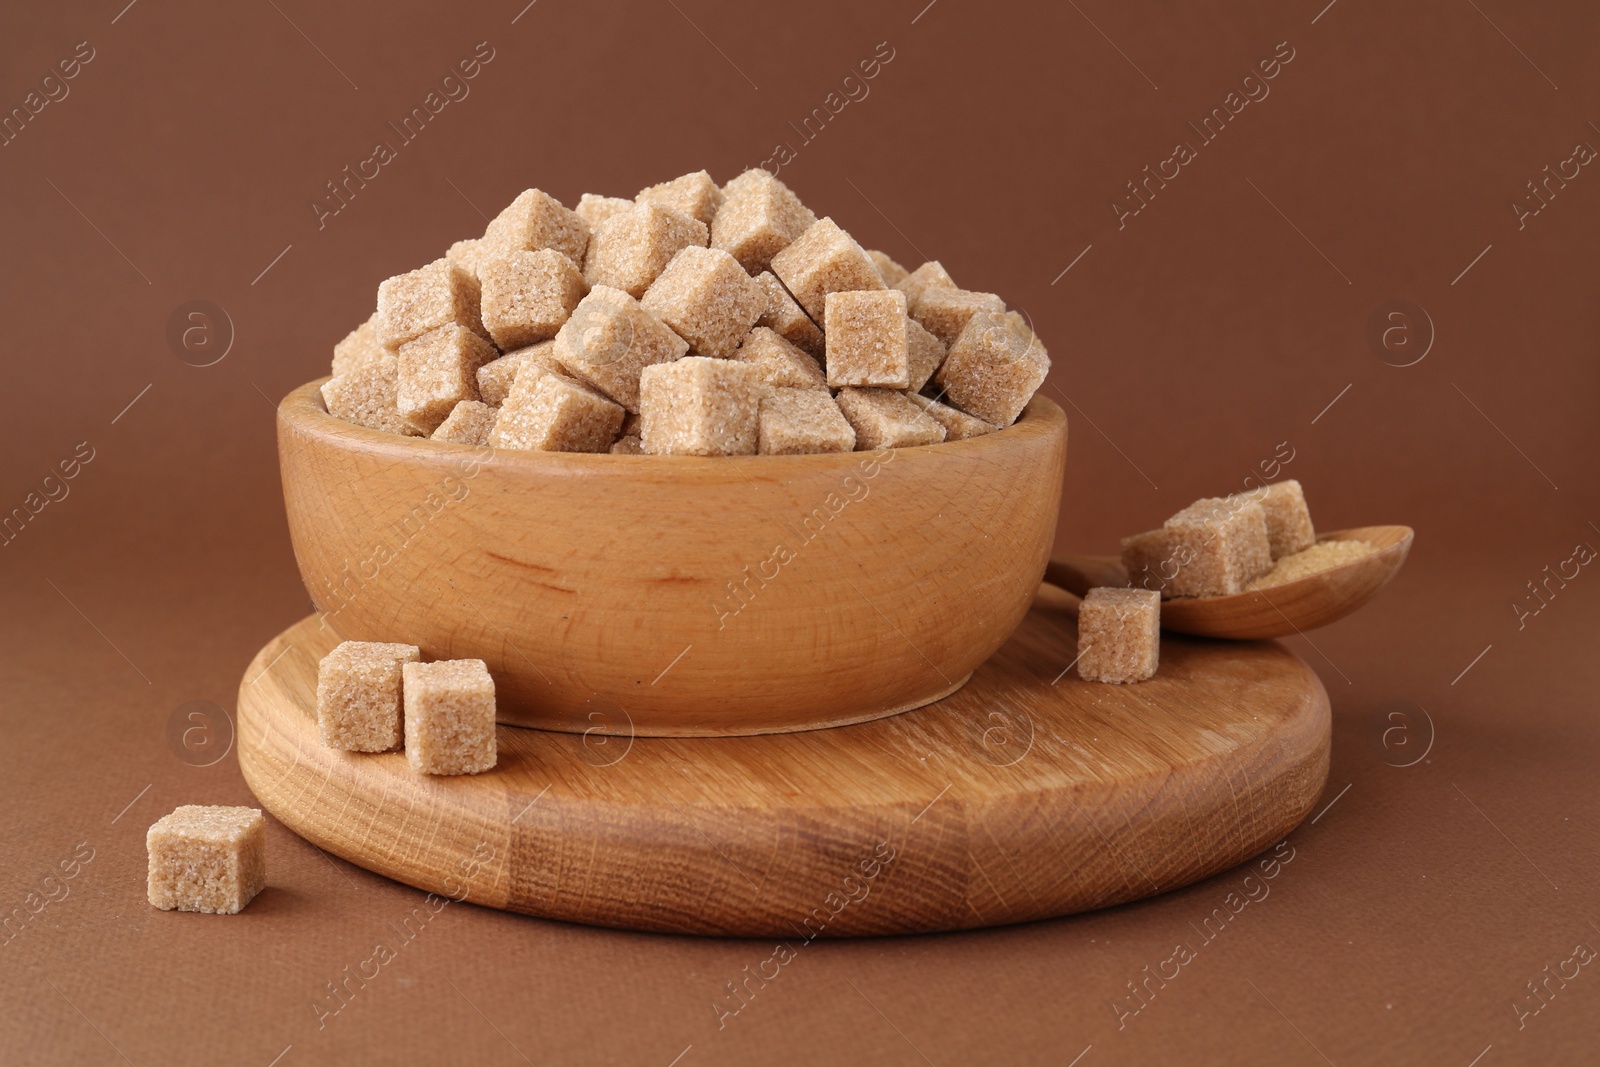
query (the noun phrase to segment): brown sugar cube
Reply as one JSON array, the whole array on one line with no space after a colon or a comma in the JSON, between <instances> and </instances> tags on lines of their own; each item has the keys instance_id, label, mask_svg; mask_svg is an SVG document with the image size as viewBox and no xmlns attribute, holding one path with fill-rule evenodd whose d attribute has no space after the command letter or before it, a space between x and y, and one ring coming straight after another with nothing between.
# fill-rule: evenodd
<instances>
[{"instance_id":1,"label":"brown sugar cube","mask_svg":"<svg viewBox=\"0 0 1600 1067\"><path fill-rule=\"evenodd\" d=\"M478 400L476 377L479 367L497 357L496 349L476 334L458 324L447 324L400 346L397 402L400 414L413 428L425 434L434 431L460 400Z\"/></svg>"},{"instance_id":2,"label":"brown sugar cube","mask_svg":"<svg viewBox=\"0 0 1600 1067\"><path fill-rule=\"evenodd\" d=\"M401 414L398 407L398 356L385 352L377 358L323 384L320 391L329 414L346 421L391 433L412 436L420 435L421 431L413 427Z\"/></svg>"},{"instance_id":3,"label":"brown sugar cube","mask_svg":"<svg viewBox=\"0 0 1600 1067\"><path fill-rule=\"evenodd\" d=\"M491 447L543 451L580 452L606 452L616 437L624 415L622 408L586 384L531 364L525 364L519 371L511 391L502 405L487 444Z\"/></svg>"},{"instance_id":4,"label":"brown sugar cube","mask_svg":"<svg viewBox=\"0 0 1600 1067\"><path fill-rule=\"evenodd\" d=\"M904 390L910 387L910 366L905 295L895 290L833 292L826 294L824 331L826 339L827 380L830 387L859 386L885 387Z\"/></svg>"},{"instance_id":5,"label":"brown sugar cube","mask_svg":"<svg viewBox=\"0 0 1600 1067\"><path fill-rule=\"evenodd\" d=\"M784 339L770 328L758 326L752 329L731 359L754 366L766 384L773 388L795 388L828 391L828 383L821 366L809 355Z\"/></svg>"},{"instance_id":6,"label":"brown sugar cube","mask_svg":"<svg viewBox=\"0 0 1600 1067\"><path fill-rule=\"evenodd\" d=\"M1121 539L1121 560L1132 587L1156 592L1168 597L1172 577L1177 573L1177 565L1170 552L1165 529L1155 529Z\"/></svg>"},{"instance_id":7,"label":"brown sugar cube","mask_svg":"<svg viewBox=\"0 0 1600 1067\"><path fill-rule=\"evenodd\" d=\"M971 292L966 290L949 288L929 288L920 294L912 315L919 323L948 347L952 345L968 322L980 312L993 312L1003 316L1005 309L1003 301L996 294Z\"/></svg>"},{"instance_id":8,"label":"brown sugar cube","mask_svg":"<svg viewBox=\"0 0 1600 1067\"><path fill-rule=\"evenodd\" d=\"M640 298L678 252L689 246L706 246L709 232L705 224L689 216L652 203L642 203L609 218L596 229L584 267L585 279L591 287L607 286L621 290L636 298Z\"/></svg>"},{"instance_id":9,"label":"brown sugar cube","mask_svg":"<svg viewBox=\"0 0 1600 1067\"><path fill-rule=\"evenodd\" d=\"M377 315L376 312L335 346L330 373L336 377L350 372L361 366L375 361L388 351L377 340Z\"/></svg>"},{"instance_id":10,"label":"brown sugar cube","mask_svg":"<svg viewBox=\"0 0 1600 1067\"><path fill-rule=\"evenodd\" d=\"M237 914L266 886L265 825L261 810L247 807L182 805L156 822L147 831L147 900L159 909L214 914Z\"/></svg>"},{"instance_id":11,"label":"brown sugar cube","mask_svg":"<svg viewBox=\"0 0 1600 1067\"><path fill-rule=\"evenodd\" d=\"M479 325L477 288L470 276L443 257L421 268L386 280L379 285L376 316L377 340L383 347L396 348L430 331L453 323L472 330Z\"/></svg>"},{"instance_id":12,"label":"brown sugar cube","mask_svg":"<svg viewBox=\"0 0 1600 1067\"><path fill-rule=\"evenodd\" d=\"M681 176L671 181L651 186L640 191L635 198L635 203L652 203L697 220L710 228L723 202L724 194L705 170Z\"/></svg>"},{"instance_id":13,"label":"brown sugar cube","mask_svg":"<svg viewBox=\"0 0 1600 1067\"><path fill-rule=\"evenodd\" d=\"M1111 683L1127 683L1145 680L1154 676L1158 668L1160 596L1153 590L1123 588L1092 588L1079 607L1077 669L1084 680Z\"/></svg>"},{"instance_id":14,"label":"brown sugar cube","mask_svg":"<svg viewBox=\"0 0 1600 1067\"><path fill-rule=\"evenodd\" d=\"M1275 560L1311 547L1317 540L1301 484L1296 479L1288 479L1237 495L1258 501L1265 511L1271 557Z\"/></svg>"},{"instance_id":15,"label":"brown sugar cube","mask_svg":"<svg viewBox=\"0 0 1600 1067\"><path fill-rule=\"evenodd\" d=\"M643 296L641 304L688 343L693 354L722 358L730 357L766 308L766 293L729 253L719 249L688 247L679 252Z\"/></svg>"},{"instance_id":16,"label":"brown sugar cube","mask_svg":"<svg viewBox=\"0 0 1600 1067\"><path fill-rule=\"evenodd\" d=\"M760 274L756 279L766 293L767 303L766 309L757 321L757 325L769 328L788 341L819 360L825 355L825 340L820 328L815 324L773 274L768 271Z\"/></svg>"},{"instance_id":17,"label":"brown sugar cube","mask_svg":"<svg viewBox=\"0 0 1600 1067\"><path fill-rule=\"evenodd\" d=\"M496 345L503 350L515 349L553 338L587 291L582 274L569 258L554 249L486 256L480 266L483 323Z\"/></svg>"},{"instance_id":18,"label":"brown sugar cube","mask_svg":"<svg viewBox=\"0 0 1600 1067\"><path fill-rule=\"evenodd\" d=\"M973 315L961 332L933 378L952 404L969 414L998 427L1010 426L1044 381L1049 369L1049 358L1042 345L1031 344L1008 325L1003 315L991 311ZM924 304L931 298L925 295Z\"/></svg>"},{"instance_id":19,"label":"brown sugar cube","mask_svg":"<svg viewBox=\"0 0 1600 1067\"><path fill-rule=\"evenodd\" d=\"M590 234L588 224L576 213L564 207L559 201L538 189L530 189L523 192L488 225L480 246L480 256L552 249L565 255L575 264L583 263Z\"/></svg>"},{"instance_id":20,"label":"brown sugar cube","mask_svg":"<svg viewBox=\"0 0 1600 1067\"><path fill-rule=\"evenodd\" d=\"M673 361L687 353L689 344L643 307L638 300L620 290L598 285L586 296L557 335L551 356L566 373L589 384L632 413L639 411L639 382L641 370L650 365Z\"/></svg>"},{"instance_id":21,"label":"brown sugar cube","mask_svg":"<svg viewBox=\"0 0 1600 1067\"><path fill-rule=\"evenodd\" d=\"M482 240L477 238L455 241L447 251L445 258L450 265L474 278L477 277L479 264L482 253Z\"/></svg>"},{"instance_id":22,"label":"brown sugar cube","mask_svg":"<svg viewBox=\"0 0 1600 1067\"><path fill-rule=\"evenodd\" d=\"M424 663L406 663L403 668L405 750L408 763L415 772L438 775L477 774L494 768L497 759L495 686L483 660L464 659Z\"/></svg>"},{"instance_id":23,"label":"brown sugar cube","mask_svg":"<svg viewBox=\"0 0 1600 1067\"><path fill-rule=\"evenodd\" d=\"M532 362L548 370L562 370L554 358L554 339L512 351L479 367L477 374L477 383L481 401L493 407L500 407L510 390L518 370L524 362Z\"/></svg>"},{"instance_id":24,"label":"brown sugar cube","mask_svg":"<svg viewBox=\"0 0 1600 1067\"><path fill-rule=\"evenodd\" d=\"M878 290L886 288L872 260L855 240L830 218L823 218L814 223L788 246L774 256L771 265L772 271L813 321L822 322L825 316L825 297L830 292Z\"/></svg>"},{"instance_id":25,"label":"brown sugar cube","mask_svg":"<svg viewBox=\"0 0 1600 1067\"><path fill-rule=\"evenodd\" d=\"M610 454L627 455L640 455L644 454L640 437L636 435L622 435L611 445L609 450Z\"/></svg>"},{"instance_id":26,"label":"brown sugar cube","mask_svg":"<svg viewBox=\"0 0 1600 1067\"><path fill-rule=\"evenodd\" d=\"M346 751L381 752L399 747L403 740L401 666L421 659L418 646L396 643L343 641L319 662L317 680L317 721L322 745Z\"/></svg>"},{"instance_id":27,"label":"brown sugar cube","mask_svg":"<svg viewBox=\"0 0 1600 1067\"><path fill-rule=\"evenodd\" d=\"M725 199L711 224L710 235L711 247L727 251L752 275L766 271L775 255L789 245L817 219L785 184L762 169L756 168L745 172L725 187Z\"/></svg>"},{"instance_id":28,"label":"brown sugar cube","mask_svg":"<svg viewBox=\"0 0 1600 1067\"><path fill-rule=\"evenodd\" d=\"M629 412L625 417L619 432L621 437L639 437L642 431L642 416L636 412Z\"/></svg>"},{"instance_id":29,"label":"brown sugar cube","mask_svg":"<svg viewBox=\"0 0 1600 1067\"><path fill-rule=\"evenodd\" d=\"M914 393L906 393L905 397L946 430L946 441L964 440L994 432L998 428L937 400Z\"/></svg>"},{"instance_id":30,"label":"brown sugar cube","mask_svg":"<svg viewBox=\"0 0 1600 1067\"><path fill-rule=\"evenodd\" d=\"M915 392L921 390L933 376L946 357L947 349L945 345L913 319L906 319L909 367L909 378L908 391Z\"/></svg>"},{"instance_id":31,"label":"brown sugar cube","mask_svg":"<svg viewBox=\"0 0 1600 1067\"><path fill-rule=\"evenodd\" d=\"M954 281L938 261L927 261L899 281L892 284L906 294L911 312L915 314L918 301L925 290L932 288L959 288Z\"/></svg>"},{"instance_id":32,"label":"brown sugar cube","mask_svg":"<svg viewBox=\"0 0 1600 1067\"><path fill-rule=\"evenodd\" d=\"M742 362L690 355L679 360L645 367L641 375L642 447L647 454L701 455L752 455L757 451L759 402L767 389L756 369Z\"/></svg>"},{"instance_id":33,"label":"brown sugar cube","mask_svg":"<svg viewBox=\"0 0 1600 1067\"><path fill-rule=\"evenodd\" d=\"M1271 569L1271 558L1264 510L1258 501L1207 497L1178 512L1164 523L1170 557L1176 562L1177 572L1171 583L1172 596L1213 596L1239 593L1253 579Z\"/></svg>"},{"instance_id":34,"label":"brown sugar cube","mask_svg":"<svg viewBox=\"0 0 1600 1067\"><path fill-rule=\"evenodd\" d=\"M878 250L867 250L867 254L872 260L885 284L892 288L909 276L909 272L901 265L886 254Z\"/></svg>"},{"instance_id":35,"label":"brown sugar cube","mask_svg":"<svg viewBox=\"0 0 1600 1067\"><path fill-rule=\"evenodd\" d=\"M486 445L497 418L499 409L479 401L465 400L458 403L429 437L436 440L478 446Z\"/></svg>"},{"instance_id":36,"label":"brown sugar cube","mask_svg":"<svg viewBox=\"0 0 1600 1067\"><path fill-rule=\"evenodd\" d=\"M838 406L856 433L855 449L861 451L935 444L946 440L946 430L903 394L890 389L849 387L840 390L836 398Z\"/></svg>"},{"instance_id":37,"label":"brown sugar cube","mask_svg":"<svg viewBox=\"0 0 1600 1067\"><path fill-rule=\"evenodd\" d=\"M584 193L576 206L575 211L590 228L591 234L605 221L611 217L632 207L634 202L628 199Z\"/></svg>"},{"instance_id":38,"label":"brown sugar cube","mask_svg":"<svg viewBox=\"0 0 1600 1067\"><path fill-rule=\"evenodd\" d=\"M804 388L777 388L761 399L759 411L758 450L760 454L806 454L853 451L857 435L826 389Z\"/></svg>"}]
</instances>

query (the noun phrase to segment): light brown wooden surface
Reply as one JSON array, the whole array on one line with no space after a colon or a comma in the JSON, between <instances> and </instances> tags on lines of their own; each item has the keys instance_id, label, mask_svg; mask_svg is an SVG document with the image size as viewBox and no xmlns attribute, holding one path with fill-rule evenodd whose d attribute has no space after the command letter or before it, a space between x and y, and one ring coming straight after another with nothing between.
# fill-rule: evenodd
<instances>
[{"instance_id":1,"label":"light brown wooden surface","mask_svg":"<svg viewBox=\"0 0 1600 1067\"><path fill-rule=\"evenodd\" d=\"M1060 408L1037 396L1014 427L976 439L879 453L703 458L497 451L381 433L332 418L312 382L291 393L279 407L279 453L289 526L299 567L313 602L345 638L416 643L430 658L482 658L500 686L502 721L580 732L628 718L639 735L746 734L861 721L946 696L998 647L1023 616L1045 567L1058 515L1067 426Z\"/></svg>"},{"instance_id":2,"label":"light brown wooden surface","mask_svg":"<svg viewBox=\"0 0 1600 1067\"><path fill-rule=\"evenodd\" d=\"M1150 896L1232 866L1277 841L1307 814L1327 775L1330 721L1327 696L1315 673L1281 645L1164 638L1158 677L1130 687L1088 683L1065 669L1075 656L1075 600L1047 586L1013 638L953 697L901 715L829 730L733 738L633 738L500 727L498 767L480 777L428 778L410 772L402 753L363 755L327 750L318 742L314 711L316 663L338 638L311 616L263 647L240 683L238 753L244 776L261 803L286 825L330 852L410 885L491 906L573 921L650 930L805 938L810 934L845 936L977 927L1060 915Z\"/></svg>"},{"instance_id":3,"label":"light brown wooden surface","mask_svg":"<svg viewBox=\"0 0 1600 1067\"><path fill-rule=\"evenodd\" d=\"M1406 558L1415 536L1408 526L1388 525L1347 529L1319 534L1318 541L1361 540L1373 544L1377 550L1359 559L1273 587L1226 596L1164 599L1161 605L1161 625L1164 630L1216 638L1255 639L1279 637L1325 626L1365 606L1393 577ZM1094 586L1127 586L1128 576L1119 559L1108 557L1065 557L1051 560L1046 569L1046 580L1081 597Z\"/></svg>"}]
</instances>

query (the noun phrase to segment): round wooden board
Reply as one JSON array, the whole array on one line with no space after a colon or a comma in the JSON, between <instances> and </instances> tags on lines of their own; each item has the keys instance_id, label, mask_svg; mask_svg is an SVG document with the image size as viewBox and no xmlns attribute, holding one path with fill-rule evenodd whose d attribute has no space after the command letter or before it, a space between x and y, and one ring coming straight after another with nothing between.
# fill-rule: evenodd
<instances>
[{"instance_id":1,"label":"round wooden board","mask_svg":"<svg viewBox=\"0 0 1600 1067\"><path fill-rule=\"evenodd\" d=\"M1071 914L1169 891L1239 863L1280 839L1303 818L1324 788L1331 720L1326 691L1308 666L1276 642L1214 642L1163 634L1159 676L1145 683L1117 686L1084 682L1066 668L1075 655L1075 599L1047 585L1015 635L952 697L898 716L828 730L733 738L633 738L598 731L625 727L625 711L595 712L597 731L582 735L500 726L498 767L482 776L434 778L413 774L402 753L352 754L322 747L315 722L316 667L338 638L313 615L263 647L241 681L237 745L243 775L263 805L299 835L360 866L431 892L549 918L644 930L807 939L972 928Z\"/></svg>"}]
</instances>

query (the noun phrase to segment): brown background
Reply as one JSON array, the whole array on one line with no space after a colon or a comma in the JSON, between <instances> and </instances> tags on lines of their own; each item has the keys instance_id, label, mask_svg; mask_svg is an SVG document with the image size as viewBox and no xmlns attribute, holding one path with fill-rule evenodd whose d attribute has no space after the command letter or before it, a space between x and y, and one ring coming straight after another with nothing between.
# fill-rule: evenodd
<instances>
[{"instance_id":1,"label":"brown background","mask_svg":"<svg viewBox=\"0 0 1600 1067\"><path fill-rule=\"evenodd\" d=\"M9 110L82 40L95 59L0 154L6 442L0 508L14 508L82 441L95 457L0 555L2 912L20 904L83 841L95 857L0 955L0 1061L23 1063L333 1063L337 1062L736 1063L1594 1063L1600 1030L1600 974L1587 966L1520 1029L1513 1002L1579 944L1600 945L1595 703L1600 580L1588 567L1520 630L1512 603L1581 541L1598 547L1595 264L1600 172L1589 165L1520 231L1510 205L1529 180L1600 136L1594 5L1469 0L1195 3L764 5L695 0L629 5L397 4L381 16L286 0L228 6L105 0L87 5L9 5L0 17L0 105ZM766 158L780 139L799 151L781 174L811 205L910 266L927 256L1031 314L1056 361L1049 388L1073 421L1059 545L1102 552L1196 496L1230 490L1286 441L1323 527L1406 521L1419 535L1407 570L1369 610L1294 644L1326 680L1335 707L1330 809L1289 838L1297 856L1272 889L1122 1030L1108 1003L1223 899L1243 871L1098 915L957 935L812 945L721 1031L710 1002L772 945L615 933L454 906L320 1032L310 1002L420 896L269 827L273 885L237 919L161 914L143 902L143 827L180 802L250 803L232 756L206 768L167 736L174 710L195 699L230 710L241 671L260 644L308 609L289 550L276 480L272 404L325 369L331 345L370 312L377 281L435 257L530 184L571 203L586 189L616 195L704 166L721 181ZM482 40L496 57L426 131L319 232L308 203ZM1285 40L1296 57L1200 156L1120 231L1108 203ZM193 297L225 307L237 334L227 358L207 369L184 365L164 339L168 314ZM1438 335L1420 364L1390 367L1365 340L1368 316L1391 299L1422 305ZM895 57L810 145L791 129L882 42ZM1385 749L1383 714L1406 712Z\"/></svg>"}]
</instances>

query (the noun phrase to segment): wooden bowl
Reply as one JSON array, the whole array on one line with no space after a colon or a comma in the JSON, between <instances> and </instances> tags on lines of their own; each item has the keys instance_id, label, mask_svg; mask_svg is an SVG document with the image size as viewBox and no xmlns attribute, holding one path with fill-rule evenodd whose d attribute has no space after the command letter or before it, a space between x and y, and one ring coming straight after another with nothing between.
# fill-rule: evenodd
<instances>
[{"instance_id":1,"label":"wooden bowl","mask_svg":"<svg viewBox=\"0 0 1600 1067\"><path fill-rule=\"evenodd\" d=\"M1067 419L1054 403L1036 396L1014 427L971 440L873 453L735 458L624 456L496 450L399 437L344 422L325 412L318 381L293 391L278 408L279 452L290 533L303 580L327 625L343 639L416 643L426 658L482 658L496 680L501 722L574 732L689 736L783 732L865 721L926 704L952 693L1015 630L1037 590L1052 544L1064 468Z\"/></svg>"}]
</instances>

